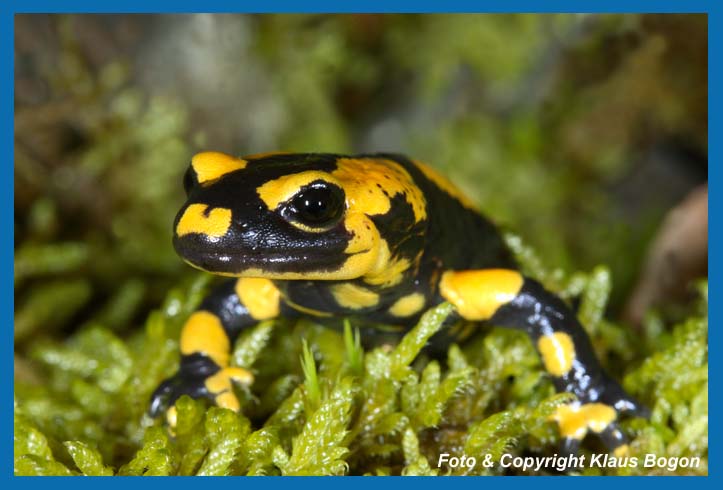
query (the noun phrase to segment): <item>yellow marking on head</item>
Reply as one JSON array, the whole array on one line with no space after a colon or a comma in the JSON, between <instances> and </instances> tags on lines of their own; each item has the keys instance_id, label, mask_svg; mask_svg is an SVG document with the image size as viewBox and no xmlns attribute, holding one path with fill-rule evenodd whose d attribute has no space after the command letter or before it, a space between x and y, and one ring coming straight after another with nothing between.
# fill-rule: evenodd
<instances>
[{"instance_id":1,"label":"yellow marking on head","mask_svg":"<svg viewBox=\"0 0 723 490\"><path fill-rule=\"evenodd\" d=\"M293 197L303 187L315 181L321 180L342 187L342 185L328 173L319 171L312 170L293 174L285 175L276 179L268 181L256 189L256 191L269 210L274 210L282 203L287 201Z\"/></svg>"},{"instance_id":2,"label":"yellow marking on head","mask_svg":"<svg viewBox=\"0 0 723 490\"><path fill-rule=\"evenodd\" d=\"M522 287L524 280L518 271L503 269L488 269L486 270L448 271L443 274L439 285L440 293L444 298L455 306L458 312L465 320L486 320L492 317L499 307L512 301L517 295Z\"/></svg>"},{"instance_id":3,"label":"yellow marking on head","mask_svg":"<svg viewBox=\"0 0 723 490\"><path fill-rule=\"evenodd\" d=\"M248 310L250 315L256 320L264 320L274 318L278 316L280 312L280 292L270 279L255 277L244 277L238 279L235 285L235 291L241 302Z\"/></svg>"},{"instance_id":4,"label":"yellow marking on head","mask_svg":"<svg viewBox=\"0 0 723 490\"><path fill-rule=\"evenodd\" d=\"M373 269L364 275L364 281L371 285L385 287L391 287L401 282L404 276L404 272L409 269L411 263L407 258L399 257L392 257L386 240L380 238L379 242L377 262Z\"/></svg>"},{"instance_id":5,"label":"yellow marking on head","mask_svg":"<svg viewBox=\"0 0 723 490\"><path fill-rule=\"evenodd\" d=\"M228 365L230 346L229 340L220 320L217 316L210 312L201 310L192 314L184 325L181 335L180 344L180 350L183 355L189 355L195 353L201 353L211 358L218 366L223 367Z\"/></svg>"},{"instance_id":6,"label":"yellow marking on head","mask_svg":"<svg viewBox=\"0 0 723 490\"><path fill-rule=\"evenodd\" d=\"M551 335L547 335L540 337L537 343L538 350L540 351L545 368L548 372L557 377L561 377L567 374L571 369L576 356L575 347L572 338L567 333L561 332L555 332Z\"/></svg>"},{"instance_id":7,"label":"yellow marking on head","mask_svg":"<svg viewBox=\"0 0 723 490\"><path fill-rule=\"evenodd\" d=\"M555 413L549 417L558 423L561 436L580 440L584 438L588 431L599 433L609 426L617 417L617 413L613 407L600 403L593 403L585 404L574 403L558 406Z\"/></svg>"},{"instance_id":8,"label":"yellow marking on head","mask_svg":"<svg viewBox=\"0 0 723 490\"><path fill-rule=\"evenodd\" d=\"M361 213L350 213L345 220L345 227L352 235L346 248L343 252L350 255L358 253L365 252L375 248L380 248L380 254L382 247L377 247L381 240L374 224L367 216ZM386 254L389 255L388 246Z\"/></svg>"},{"instance_id":9,"label":"yellow marking on head","mask_svg":"<svg viewBox=\"0 0 723 490\"><path fill-rule=\"evenodd\" d=\"M390 160L369 158L340 158L337 162L337 169L331 174L341 182L346 195L347 206L349 210L371 215L386 214L391 210L391 199L398 194L402 194L411 206L417 223L426 218L426 201L422 192L416 185L407 171L400 165Z\"/></svg>"},{"instance_id":10,"label":"yellow marking on head","mask_svg":"<svg viewBox=\"0 0 723 490\"><path fill-rule=\"evenodd\" d=\"M224 175L237 170L244 169L247 164L246 160L241 159L218 152L203 152L195 155L192 159L191 163L192 167L196 173L199 183L202 184L218 179Z\"/></svg>"},{"instance_id":11,"label":"yellow marking on head","mask_svg":"<svg viewBox=\"0 0 723 490\"><path fill-rule=\"evenodd\" d=\"M399 298L389 309L389 311L393 316L400 317L409 317L419 312L425 306L425 297L422 293L416 292Z\"/></svg>"},{"instance_id":12,"label":"yellow marking on head","mask_svg":"<svg viewBox=\"0 0 723 490\"><path fill-rule=\"evenodd\" d=\"M352 283L342 283L333 285L330 289L331 294L339 305L343 307L356 310L377 305L379 300L379 294Z\"/></svg>"},{"instance_id":13,"label":"yellow marking on head","mask_svg":"<svg viewBox=\"0 0 723 490\"><path fill-rule=\"evenodd\" d=\"M630 449L628 444L624 444L620 446L619 446L613 450L613 454L614 456L619 458L627 456L629 453L629 449Z\"/></svg>"},{"instance_id":14,"label":"yellow marking on head","mask_svg":"<svg viewBox=\"0 0 723 490\"><path fill-rule=\"evenodd\" d=\"M430 166L420 161L413 160L413 162L422 172L427 178L445 192L459 201L464 206L473 210L477 210L477 205L468 197L455 185L449 180Z\"/></svg>"},{"instance_id":15,"label":"yellow marking on head","mask_svg":"<svg viewBox=\"0 0 723 490\"><path fill-rule=\"evenodd\" d=\"M378 265L378 249L375 245L375 247L365 252L357 253L348 257L342 267L333 273L339 280L356 278L368 273L371 269L372 273L376 270L376 265Z\"/></svg>"},{"instance_id":16,"label":"yellow marking on head","mask_svg":"<svg viewBox=\"0 0 723 490\"><path fill-rule=\"evenodd\" d=\"M191 204L185 210L176 227L176 233L178 237L193 233L199 233L214 238L220 238L226 234L230 226L232 217L232 213L230 209L222 208L213 208L207 214L206 211L209 205L201 204Z\"/></svg>"}]
</instances>

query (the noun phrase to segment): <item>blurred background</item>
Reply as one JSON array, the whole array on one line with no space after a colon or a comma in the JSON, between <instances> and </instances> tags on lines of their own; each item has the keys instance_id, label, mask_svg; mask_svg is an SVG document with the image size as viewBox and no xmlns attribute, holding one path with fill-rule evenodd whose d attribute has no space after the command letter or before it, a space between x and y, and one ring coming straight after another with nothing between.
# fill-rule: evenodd
<instances>
[{"instance_id":1,"label":"blurred background","mask_svg":"<svg viewBox=\"0 0 723 490\"><path fill-rule=\"evenodd\" d=\"M194 151L211 149L239 155L277 150L353 153L379 151L401 152L435 166L459 185L493 220L523 238L549 267L575 272L605 263L613 273L610 315L636 325L645 309L687 292L688 278L707 276L707 17L702 15L199 15L18 15L15 27L15 327L17 361L37 338L63 336L93 322L122 334L141 322L183 276L195 274L172 252L170 223L183 200L181 178Z\"/></svg>"}]
</instances>

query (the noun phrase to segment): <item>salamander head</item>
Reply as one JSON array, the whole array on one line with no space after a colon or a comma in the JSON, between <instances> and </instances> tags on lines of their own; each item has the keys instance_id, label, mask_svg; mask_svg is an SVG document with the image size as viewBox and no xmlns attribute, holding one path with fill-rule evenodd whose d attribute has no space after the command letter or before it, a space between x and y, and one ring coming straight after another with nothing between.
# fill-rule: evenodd
<instances>
[{"instance_id":1,"label":"salamander head","mask_svg":"<svg viewBox=\"0 0 723 490\"><path fill-rule=\"evenodd\" d=\"M379 274L394 263L399 238L414 229L421 229L426 219L426 204L423 196L403 167L393 161L370 157L349 157L327 154L269 154L238 158L219 153L207 152L194 156L184 179L188 199L176 217L174 225L174 246L183 259L195 267L220 275L265 277L276 279L300 279L343 280ZM405 249L405 253L419 254L422 246L419 240L418 250Z\"/></svg>"}]
</instances>

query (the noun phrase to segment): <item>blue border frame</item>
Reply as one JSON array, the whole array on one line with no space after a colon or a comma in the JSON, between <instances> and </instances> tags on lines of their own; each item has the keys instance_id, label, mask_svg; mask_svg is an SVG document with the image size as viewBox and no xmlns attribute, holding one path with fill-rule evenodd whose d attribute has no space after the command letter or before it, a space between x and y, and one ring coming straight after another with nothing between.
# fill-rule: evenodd
<instances>
[{"instance_id":1,"label":"blue border frame","mask_svg":"<svg viewBox=\"0 0 723 490\"><path fill-rule=\"evenodd\" d=\"M3 95L0 107L0 121L7 161L2 167L0 201L0 255L0 276L1 280L0 311L6 340L2 345L5 372L12 373L14 289L13 279L14 239L13 215L14 107L14 13L74 12L94 13L131 12L135 13L214 12L369 12L590 12L707 13L709 23L708 86L721 87L721 33L723 29L721 2L701 0L589 0L576 2L569 0L514 0L479 3L458 0L444 3L426 1L370 0L363 2L333 2L329 0L313 0L302 3L285 0L234 2L227 0L178 0L172 2L153 0L99 1L73 0L57 3L50 0L8 0L0 3L0 58L4 66L0 80ZM10 382L0 393L4 409L2 457L4 481L12 486L67 485L78 486L97 485L97 481L75 478L67 480L52 477L48 479L14 477L10 441L13 430L13 420L9 416L12 397ZM716 161L721 158L721 96L715 91L709 94L709 160ZM337 486L340 479L305 478L292 480L275 478L233 481L232 485L297 485L318 487ZM706 485L719 478L717 442L720 429L719 419L712 419L709 428L709 438L715 441L709 453L709 477L686 481L685 484ZM502 479L482 480L476 478L432 479L417 478L406 481L415 486L430 487L450 484L460 488L477 488L482 483L500 484ZM721 171L716 165L709 166L709 207L717 217L715 209L720 206L717 194ZM717 349L721 334L716 327L723 307L714 300L710 302L709 316L714 320L708 343ZM709 290L714 298L718 287L719 261L709 252ZM578 485L579 480L536 476L534 485ZM717 219L709 222L709 250L716 250L719 242ZM718 376L712 376L710 388L710 405L717 407L720 398ZM197 485L197 480L175 478L162 482L176 486ZM103 485L125 486L129 483L125 477L103 480ZM585 485L609 485L610 479L592 477L585 480ZM516 487L528 484L530 480L506 478L503 485ZM343 480L343 485L360 486L370 480L348 477ZM375 478L371 483L384 486L398 484L394 478ZM655 479L654 485L679 485L680 480ZM614 480L615 485L635 485L639 483L626 478ZM141 485L156 485L158 480L136 480ZM711 356L711 370L720 370L715 356Z\"/></svg>"},{"instance_id":2,"label":"blue border frame","mask_svg":"<svg viewBox=\"0 0 723 490\"><path fill-rule=\"evenodd\" d=\"M710 302L710 291L718 291L720 280L718 275L721 271L721 263L709 251L716 250L720 244L720 222L710 219L711 214L718 216L715 210L721 206L717 192L721 184L721 170L715 165L711 168L710 161L719 161L723 154L721 142L722 129L721 110L723 106L720 91L711 93L710 87L721 86L721 47L723 40L721 33L723 26L723 10L718 4L716 9L710 12L708 18L709 45L708 50L708 106L709 124L708 128L709 162L708 168L709 180L709 243L708 247L709 279L709 326L712 318L714 327L722 316L723 308L717 301ZM709 332L709 372L720 372L720 367L715 356L710 357L710 346L718 348L722 334L715 328ZM719 405L721 397L719 376L715 374L709 382L709 407ZM721 472L710 461L721 462L715 447L712 452L709 448L709 474L719 479ZM721 425L719 420L715 419L709 422L709 439L720 440ZM711 53L719 53L716 58Z\"/></svg>"}]
</instances>

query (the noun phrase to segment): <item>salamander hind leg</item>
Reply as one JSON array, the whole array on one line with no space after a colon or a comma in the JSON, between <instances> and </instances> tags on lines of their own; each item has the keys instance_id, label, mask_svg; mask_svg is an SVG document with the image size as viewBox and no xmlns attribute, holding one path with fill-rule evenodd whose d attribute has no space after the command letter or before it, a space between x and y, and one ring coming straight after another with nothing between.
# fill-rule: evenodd
<instances>
[{"instance_id":1,"label":"salamander hind leg","mask_svg":"<svg viewBox=\"0 0 723 490\"><path fill-rule=\"evenodd\" d=\"M181 359L179 369L176 374L162 382L152 395L149 410L151 416L156 417L166 412L170 423L174 424L174 413L173 404L183 394L196 398L207 398L218 406L238 411L240 403L233 391L233 384L249 385L253 384L253 375L246 369L230 366L231 349L240 332L255 325L260 321L277 317L281 306L281 295L273 282L267 279L242 279L226 281L217 287L202 303L200 309L192 314L183 326L180 341Z\"/></svg>"},{"instance_id":2,"label":"salamander hind leg","mask_svg":"<svg viewBox=\"0 0 723 490\"><path fill-rule=\"evenodd\" d=\"M552 418L557 422L564 440L563 450L574 453L587 433L596 433L612 452L618 454L627 449L625 436L616 423L622 413L645 416L648 412L603 371L594 353L589 338L571 310L555 295L547 291L537 282L523 276L517 271L505 269L488 270L450 271L443 273L439 286L441 296L454 305L459 315L467 320L486 321L494 325L523 330L528 334L540 355L546 371L552 376L556 391L573 393L578 398L575 402L558 407Z\"/></svg>"}]
</instances>

